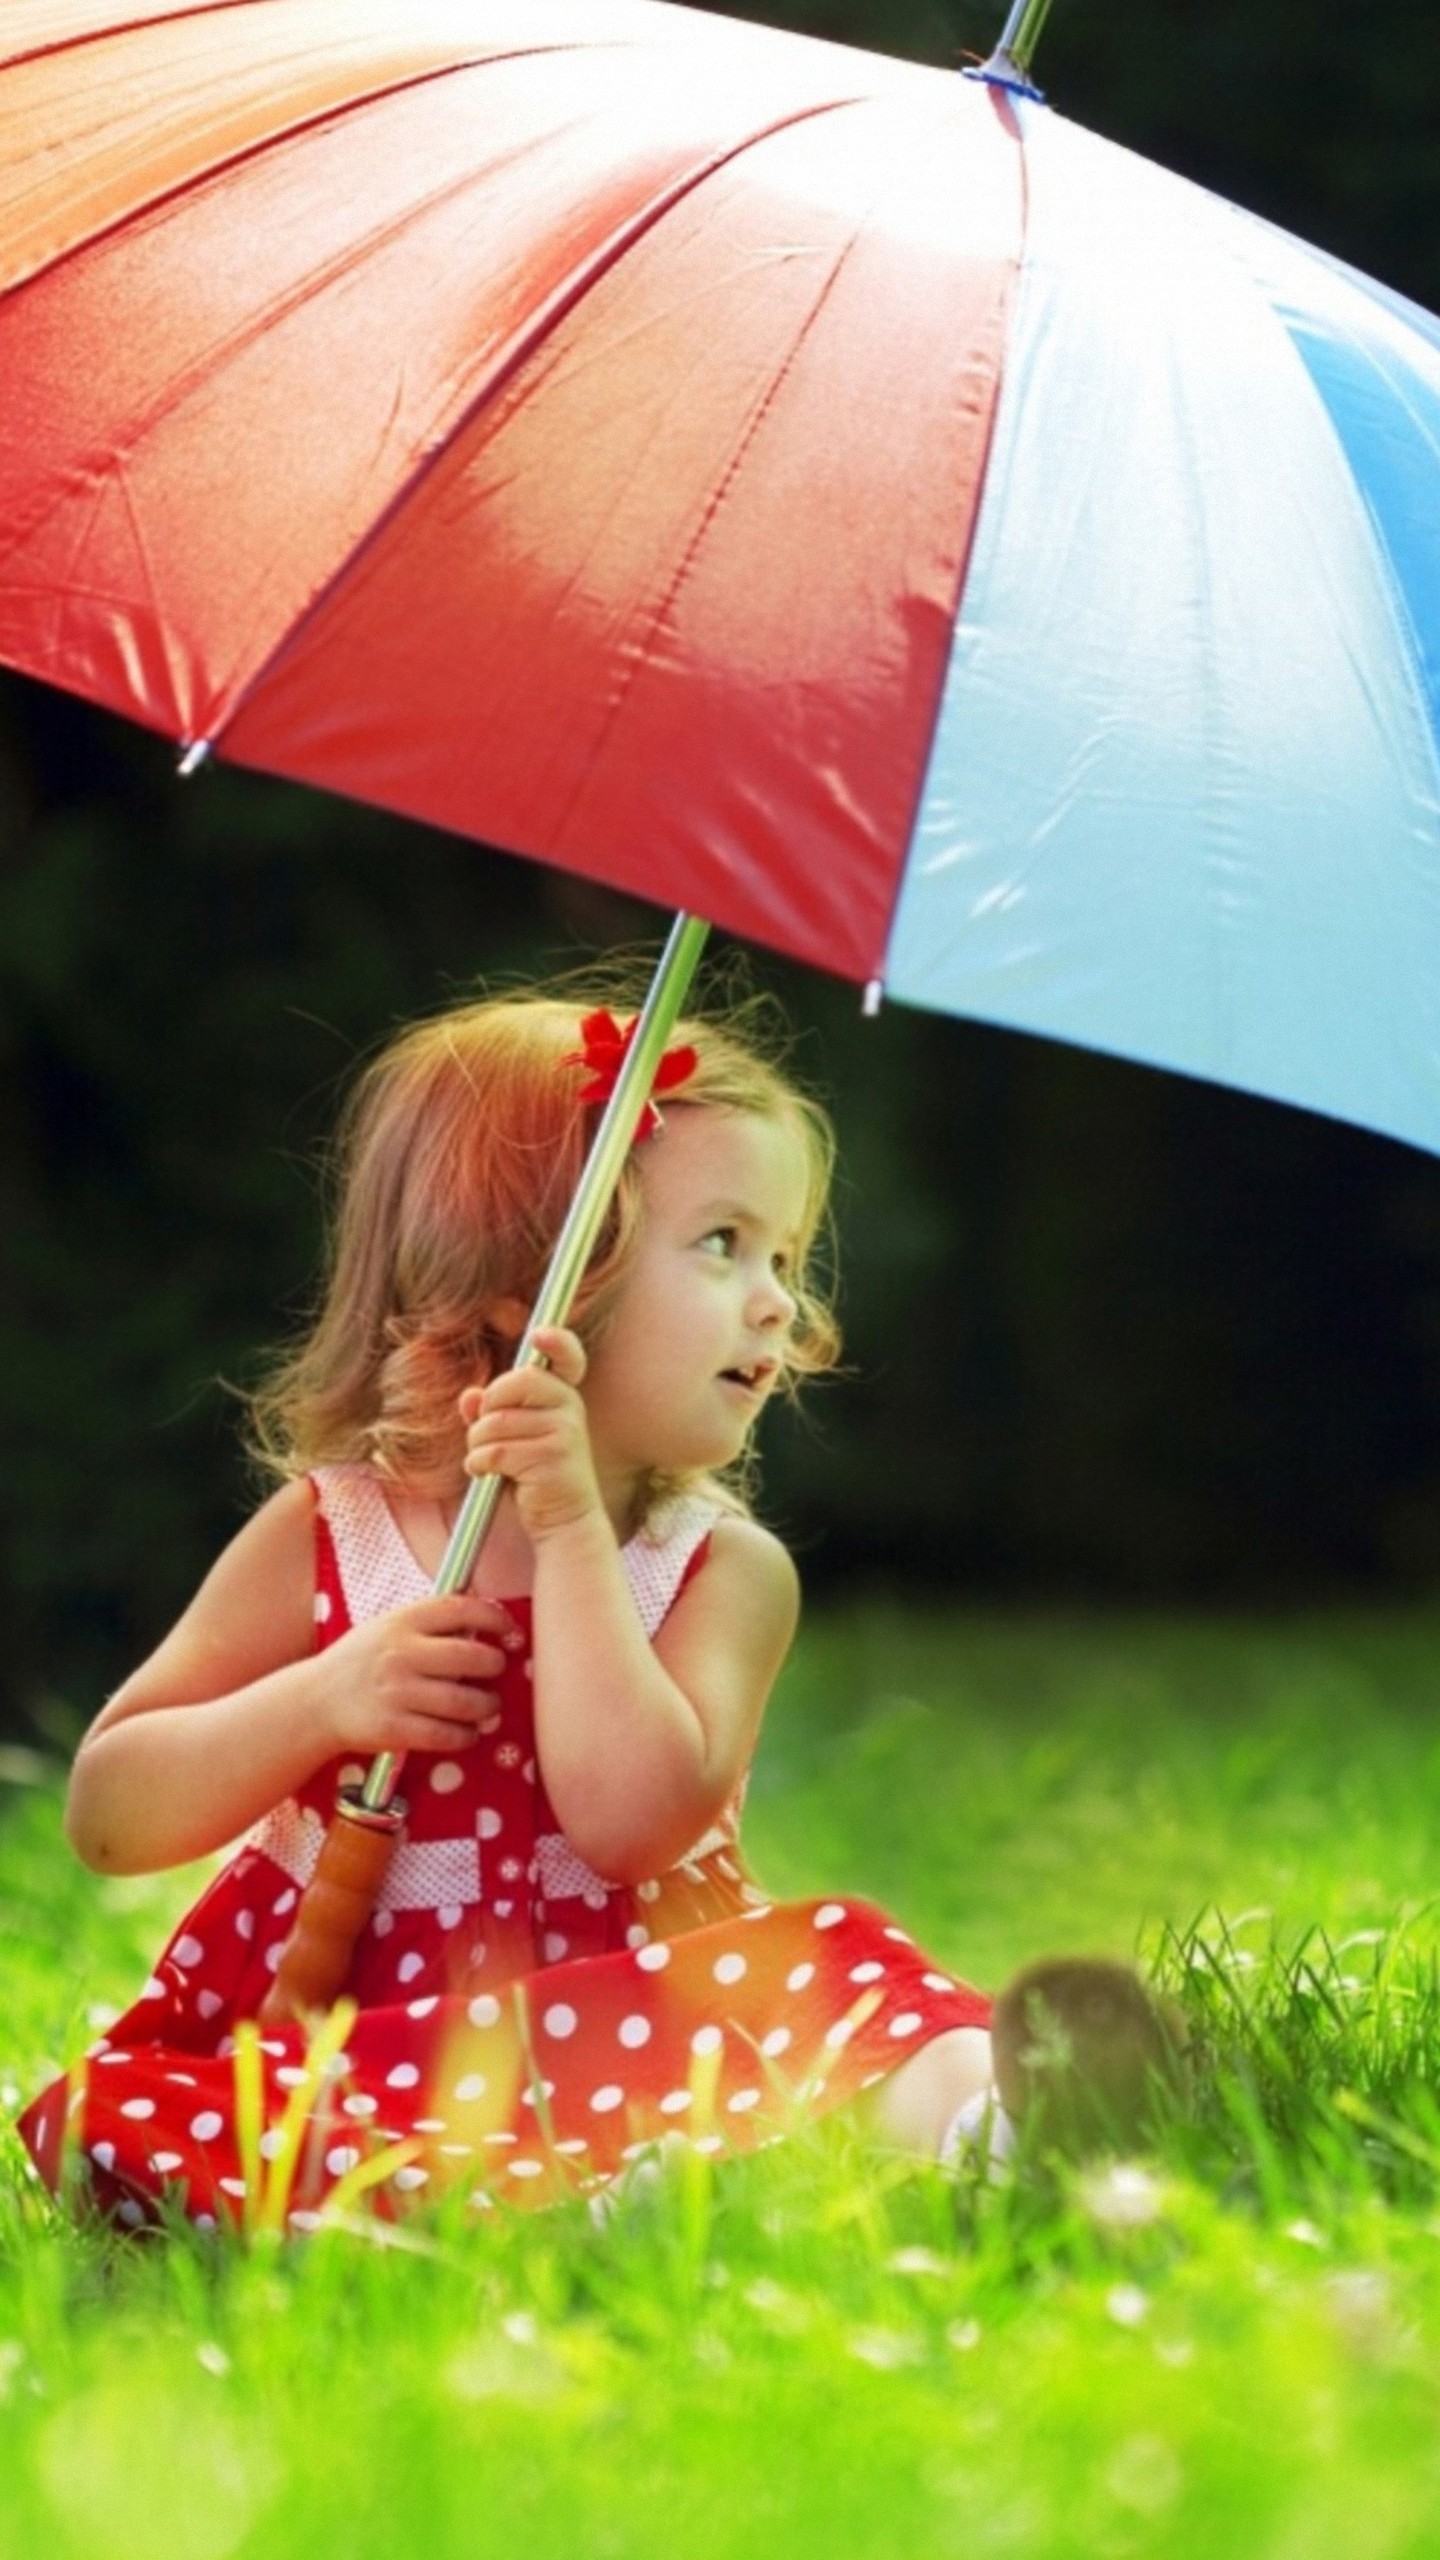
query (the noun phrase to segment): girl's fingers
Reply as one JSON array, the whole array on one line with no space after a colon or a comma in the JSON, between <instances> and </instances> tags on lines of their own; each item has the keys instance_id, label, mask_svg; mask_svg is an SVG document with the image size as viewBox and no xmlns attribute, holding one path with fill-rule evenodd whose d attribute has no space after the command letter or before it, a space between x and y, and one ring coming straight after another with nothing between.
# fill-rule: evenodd
<instances>
[{"instance_id":1,"label":"girl's fingers","mask_svg":"<svg viewBox=\"0 0 1440 2560\"><path fill-rule=\"evenodd\" d=\"M545 1455L544 1442L536 1435L525 1436L515 1431L501 1440L471 1449L464 1463L468 1473L481 1477L492 1475L512 1476L520 1469L532 1470L535 1459Z\"/></svg>"},{"instance_id":2,"label":"girl's fingers","mask_svg":"<svg viewBox=\"0 0 1440 2560\"><path fill-rule=\"evenodd\" d=\"M437 1595L413 1605L404 1614L419 1633L434 1636L480 1636L510 1645L522 1633L511 1615L500 1602L466 1593Z\"/></svg>"},{"instance_id":3,"label":"girl's fingers","mask_svg":"<svg viewBox=\"0 0 1440 2560\"><path fill-rule=\"evenodd\" d=\"M583 1381L587 1367L587 1354L578 1336L570 1328L558 1327L539 1327L533 1337L534 1347L543 1353L554 1376L570 1387L578 1387Z\"/></svg>"},{"instance_id":4,"label":"girl's fingers","mask_svg":"<svg viewBox=\"0 0 1440 2560\"><path fill-rule=\"evenodd\" d=\"M513 1460L506 1444L498 1443L481 1449L471 1449L464 1462L465 1471L474 1477L482 1478L492 1475L509 1475L513 1470Z\"/></svg>"},{"instance_id":5,"label":"girl's fingers","mask_svg":"<svg viewBox=\"0 0 1440 2560\"><path fill-rule=\"evenodd\" d=\"M531 1439L557 1436L557 1417L555 1409L509 1408L503 1412L488 1415L471 1428L468 1441L470 1448L483 1447L496 1440Z\"/></svg>"},{"instance_id":6,"label":"girl's fingers","mask_svg":"<svg viewBox=\"0 0 1440 2560\"><path fill-rule=\"evenodd\" d=\"M477 1723L498 1707L498 1692L457 1679L425 1676L412 1683L403 1694L410 1702L401 1708L402 1713L445 1722L453 1743L458 1735L466 1742L474 1740Z\"/></svg>"},{"instance_id":7,"label":"girl's fingers","mask_svg":"<svg viewBox=\"0 0 1440 2560\"><path fill-rule=\"evenodd\" d=\"M550 1372L536 1369L508 1373L484 1391L480 1407L480 1417L488 1418L501 1411L542 1410L553 1412L569 1408L574 1394L573 1386Z\"/></svg>"},{"instance_id":8,"label":"girl's fingers","mask_svg":"<svg viewBox=\"0 0 1440 2560\"><path fill-rule=\"evenodd\" d=\"M471 1638L432 1637L427 1641L423 1663L425 1678L472 1684L501 1677L508 1657L501 1649Z\"/></svg>"},{"instance_id":9,"label":"girl's fingers","mask_svg":"<svg viewBox=\"0 0 1440 2560\"><path fill-rule=\"evenodd\" d=\"M500 1703L498 1691L464 1682L427 1681L425 1703L421 1713L438 1713L463 1728L467 1740L473 1740L477 1723L498 1709Z\"/></svg>"},{"instance_id":10,"label":"girl's fingers","mask_svg":"<svg viewBox=\"0 0 1440 2560\"><path fill-rule=\"evenodd\" d=\"M496 1401L547 1398L555 1402L582 1384L588 1365L587 1355L577 1336L562 1328L544 1329L535 1337L536 1347L545 1351L544 1363L529 1363L503 1372L481 1392L486 1406Z\"/></svg>"},{"instance_id":11,"label":"girl's fingers","mask_svg":"<svg viewBox=\"0 0 1440 2560\"><path fill-rule=\"evenodd\" d=\"M449 1722L440 1717L412 1710L405 1718L397 1746L403 1750L450 1754L472 1747L476 1739L472 1722Z\"/></svg>"}]
</instances>

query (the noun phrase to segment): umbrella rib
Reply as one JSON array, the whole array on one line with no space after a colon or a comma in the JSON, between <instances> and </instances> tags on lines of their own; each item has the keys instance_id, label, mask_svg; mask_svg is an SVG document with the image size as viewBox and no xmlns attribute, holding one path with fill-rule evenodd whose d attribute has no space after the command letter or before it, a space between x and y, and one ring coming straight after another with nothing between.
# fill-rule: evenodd
<instances>
[{"instance_id":1,"label":"umbrella rib","mask_svg":"<svg viewBox=\"0 0 1440 2560\"><path fill-rule=\"evenodd\" d=\"M651 609L646 640L631 648L593 743L592 756L597 762L622 715L630 690L646 659L655 634L662 629L683 588L711 528L744 465L745 458L766 421L864 232L862 221L838 250L803 320L757 396L668 581ZM580 773L553 824L550 841L559 844L589 779L588 774Z\"/></svg>"},{"instance_id":2,"label":"umbrella rib","mask_svg":"<svg viewBox=\"0 0 1440 2560\"><path fill-rule=\"evenodd\" d=\"M172 370L148 406L119 425L112 424L97 452L101 461L125 456L190 397L198 384L243 354L279 320L317 296L348 270L355 252L349 246L277 300L186 365ZM364 239L365 255L376 255L414 223L425 221L439 206L477 183L477 173L471 169L412 201ZM15 510L0 531L0 563L33 537L35 529L67 501L68 482L62 482L29 511ZM71 468L85 470L98 455L94 446L79 454Z\"/></svg>"},{"instance_id":3,"label":"umbrella rib","mask_svg":"<svg viewBox=\"0 0 1440 2560\"><path fill-rule=\"evenodd\" d=\"M983 452L975 482L979 494L973 509L956 582L950 644L942 665L923 753L916 760L914 790L890 897L888 917L875 962L875 973L867 988L867 1008L871 988L884 991L891 942L944 705L951 663L957 645L969 573L980 522L1000 411L1001 377L998 373L992 388ZM1024 129L1011 98L1000 88L990 90L996 112L1014 140L1018 155L1020 211L1017 248L1008 285L1002 324L1002 341L1008 346L1024 265L1030 213L1030 188Z\"/></svg>"},{"instance_id":4,"label":"umbrella rib","mask_svg":"<svg viewBox=\"0 0 1440 2560\"><path fill-rule=\"evenodd\" d=\"M254 141L221 155L151 195L139 198L112 217L58 248L51 256L8 274L0 284L0 300L42 277L52 275L70 259L167 204L176 203L223 174L259 160L268 151L308 133L321 131L386 100L464 73L576 50L574 45L519 46L506 53L471 55L394 79L293 119ZM226 8L255 5L255 0L214 0L214 6ZM594 45L586 51L619 50L617 46Z\"/></svg>"},{"instance_id":5,"label":"umbrella rib","mask_svg":"<svg viewBox=\"0 0 1440 2560\"><path fill-rule=\"evenodd\" d=\"M540 344L653 228L703 184L758 144L808 121L867 101L862 93L800 108L777 118L720 151L675 180L595 251L567 281L553 290L515 336L434 450L425 455L313 594L217 719L210 723L203 738L186 741L186 753L220 747L225 732L327 604L445 458L457 438L462 435Z\"/></svg>"},{"instance_id":6,"label":"umbrella rib","mask_svg":"<svg viewBox=\"0 0 1440 2560\"><path fill-rule=\"evenodd\" d=\"M208 16L224 10L268 5L268 0L193 0L193 5L175 11L141 14L28 47L0 59L0 74L25 64L81 50L88 46L184 19Z\"/></svg>"}]
</instances>

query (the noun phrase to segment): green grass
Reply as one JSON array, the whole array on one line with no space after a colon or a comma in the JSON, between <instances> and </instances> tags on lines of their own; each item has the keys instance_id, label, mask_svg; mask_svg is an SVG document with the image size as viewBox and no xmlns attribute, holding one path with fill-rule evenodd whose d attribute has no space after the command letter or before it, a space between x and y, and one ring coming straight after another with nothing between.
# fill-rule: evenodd
<instances>
[{"instance_id":1,"label":"green grass","mask_svg":"<svg viewBox=\"0 0 1440 2560\"><path fill-rule=\"evenodd\" d=\"M253 2254L185 2234L139 2244L61 2225L7 2146L0 2176L0 2554L82 2553L110 2560L268 2560L323 2553L727 2560L736 2555L1250 2555L1276 2560L1433 2560L1440 2526L1440 1622L1410 1618L1246 1624L857 1615L812 1629L776 1703L746 1822L751 1858L777 1892L846 1888L885 1901L946 1961L986 1982L1045 1948L1134 1949L1184 2001L1195 2032L1194 2094L1146 2164L1073 2173L1037 2163L1003 2189L883 2159L833 2124L753 2160L657 2172L598 2222L581 2206L475 2229L445 2210L385 2244L364 2226ZM92 2009L126 2000L193 1879L101 1883L78 1872L59 1843L57 1788L45 1779L0 1792L0 2103L6 2113L93 2034Z\"/></svg>"}]
</instances>

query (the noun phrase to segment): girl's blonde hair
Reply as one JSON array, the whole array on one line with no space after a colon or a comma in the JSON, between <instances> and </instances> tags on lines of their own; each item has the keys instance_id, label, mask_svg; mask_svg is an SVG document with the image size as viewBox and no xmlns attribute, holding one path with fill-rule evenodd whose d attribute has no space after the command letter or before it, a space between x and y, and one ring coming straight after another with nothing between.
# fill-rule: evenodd
<instances>
[{"instance_id":1,"label":"girl's blonde hair","mask_svg":"<svg viewBox=\"0 0 1440 2560\"><path fill-rule=\"evenodd\" d=\"M414 1025L392 1041L363 1071L342 1116L334 1157L335 1211L327 1275L311 1327L250 1398L252 1452L269 1474L288 1479L320 1463L362 1460L419 1493L451 1498L464 1487L458 1395L507 1367L576 1186L598 1112L577 1099L586 1076L576 1061L583 1014L615 998L605 986L558 994L522 992L481 999ZM786 1120L800 1140L808 1180L792 1288L799 1308L785 1354L785 1386L835 1365L840 1340L827 1295L834 1140L827 1114L785 1071L770 1009L753 997L719 1020L701 1015L680 1022L671 1040L698 1053L695 1070L664 1110L734 1109ZM641 1192L633 1151L570 1318L583 1340L597 1339L640 1239ZM640 1488L642 1517L700 1479L655 1479ZM745 1459L720 1482L704 1481L737 1509L747 1508Z\"/></svg>"}]
</instances>

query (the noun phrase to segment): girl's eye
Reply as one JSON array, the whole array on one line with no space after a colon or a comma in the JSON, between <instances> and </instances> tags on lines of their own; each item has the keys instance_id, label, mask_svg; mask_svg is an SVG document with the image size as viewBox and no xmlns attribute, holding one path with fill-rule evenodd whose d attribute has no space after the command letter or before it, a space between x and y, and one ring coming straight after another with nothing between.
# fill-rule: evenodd
<instances>
[{"instance_id":1,"label":"girl's eye","mask_svg":"<svg viewBox=\"0 0 1440 2560\"><path fill-rule=\"evenodd\" d=\"M729 1258L733 1251L737 1232L733 1226L723 1226L712 1230L700 1240L702 1250L709 1251L719 1258Z\"/></svg>"}]
</instances>

